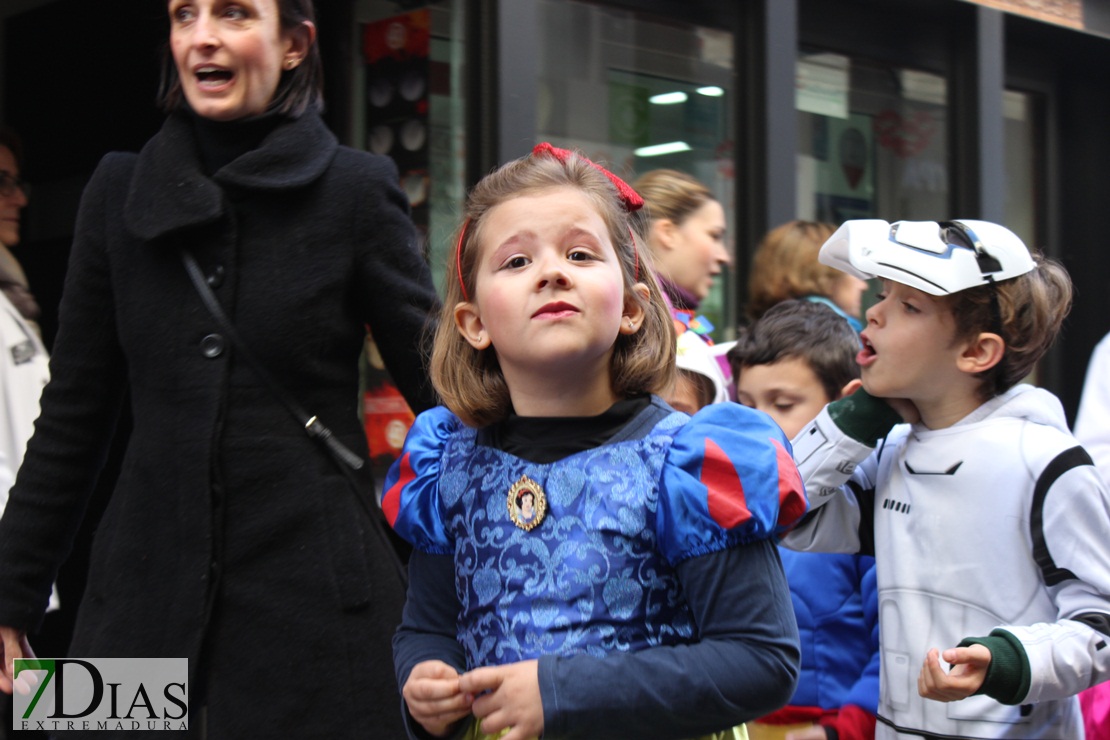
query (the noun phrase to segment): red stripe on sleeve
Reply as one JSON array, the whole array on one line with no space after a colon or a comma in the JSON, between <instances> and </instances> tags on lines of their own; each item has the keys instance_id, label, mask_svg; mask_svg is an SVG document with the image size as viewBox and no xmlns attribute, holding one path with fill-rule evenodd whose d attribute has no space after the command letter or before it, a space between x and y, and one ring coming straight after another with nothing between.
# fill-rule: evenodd
<instances>
[{"instance_id":1,"label":"red stripe on sleeve","mask_svg":"<svg viewBox=\"0 0 1110 740\"><path fill-rule=\"evenodd\" d=\"M396 483L383 496L381 507L391 527L395 524L399 511L401 493L405 486L415 478L410 462L410 453L406 452L401 459L399 477Z\"/></svg>"},{"instance_id":2,"label":"red stripe on sleeve","mask_svg":"<svg viewBox=\"0 0 1110 740\"><path fill-rule=\"evenodd\" d=\"M707 438L701 476L701 481L707 488L707 502L710 515L723 529L730 529L750 519L752 515L747 506L743 486L732 462L722 449L712 440Z\"/></svg>"},{"instance_id":3,"label":"red stripe on sleeve","mask_svg":"<svg viewBox=\"0 0 1110 740\"><path fill-rule=\"evenodd\" d=\"M779 511L778 524L788 526L793 524L806 513L807 503L804 491L804 486L799 472L791 455L778 440L771 439L775 447L778 466L779 500Z\"/></svg>"}]
</instances>

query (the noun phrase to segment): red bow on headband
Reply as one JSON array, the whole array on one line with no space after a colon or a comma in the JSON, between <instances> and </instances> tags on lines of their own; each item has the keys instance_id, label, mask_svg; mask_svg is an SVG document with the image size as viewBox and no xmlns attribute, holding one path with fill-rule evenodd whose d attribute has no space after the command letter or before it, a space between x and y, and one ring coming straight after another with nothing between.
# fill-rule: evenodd
<instances>
[{"instance_id":1,"label":"red bow on headband","mask_svg":"<svg viewBox=\"0 0 1110 740\"><path fill-rule=\"evenodd\" d=\"M601 172L614 184L618 191L620 198L629 212L637 211L644 206L644 199L627 183L610 171L583 156L579 155L582 159ZM532 152L533 156L548 154L564 164L572 153L568 150L555 147L547 142L542 142L534 147Z\"/></svg>"}]
</instances>

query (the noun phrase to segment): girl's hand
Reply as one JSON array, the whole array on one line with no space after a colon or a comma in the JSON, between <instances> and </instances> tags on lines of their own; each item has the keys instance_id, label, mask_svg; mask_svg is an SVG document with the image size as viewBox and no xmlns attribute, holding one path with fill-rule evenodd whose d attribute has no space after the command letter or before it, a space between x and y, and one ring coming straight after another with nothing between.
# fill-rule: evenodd
<instances>
[{"instance_id":1,"label":"girl's hand","mask_svg":"<svg viewBox=\"0 0 1110 740\"><path fill-rule=\"evenodd\" d=\"M14 679L14 660L18 658L34 658L35 654L30 646L25 632L11 627L0 626L0 690L7 694L12 694L14 689L24 695L30 693L32 685L22 677Z\"/></svg>"},{"instance_id":2,"label":"girl's hand","mask_svg":"<svg viewBox=\"0 0 1110 740\"><path fill-rule=\"evenodd\" d=\"M828 740L828 734L823 726L819 725L816 725L803 729L791 731L785 734L785 740Z\"/></svg>"},{"instance_id":3,"label":"girl's hand","mask_svg":"<svg viewBox=\"0 0 1110 740\"><path fill-rule=\"evenodd\" d=\"M415 665L401 691L410 714L428 733L436 737L447 737L456 723L470 714L473 697L460 691L458 671L442 661L425 661Z\"/></svg>"},{"instance_id":4,"label":"girl's hand","mask_svg":"<svg viewBox=\"0 0 1110 740\"><path fill-rule=\"evenodd\" d=\"M972 695L982 686L991 658L990 650L982 645L975 644L962 648L952 648L944 651L943 659L953 667L946 672L940 664L940 656L937 649L933 649L928 652L918 680L919 694L925 698L944 702L957 701Z\"/></svg>"},{"instance_id":5,"label":"girl's hand","mask_svg":"<svg viewBox=\"0 0 1110 740\"><path fill-rule=\"evenodd\" d=\"M544 727L542 702L538 681L538 663L535 659L500 666L479 668L460 676L459 684L462 691L475 697L473 704L473 714L481 721L481 732L494 735L507 728L512 728L501 740L524 740L541 737Z\"/></svg>"}]
</instances>

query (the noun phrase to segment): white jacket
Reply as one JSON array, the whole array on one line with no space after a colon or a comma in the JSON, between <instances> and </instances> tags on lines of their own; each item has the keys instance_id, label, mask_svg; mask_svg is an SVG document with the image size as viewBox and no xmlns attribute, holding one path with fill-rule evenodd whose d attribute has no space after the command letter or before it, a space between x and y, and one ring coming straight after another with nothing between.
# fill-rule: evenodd
<instances>
[{"instance_id":1,"label":"white jacket","mask_svg":"<svg viewBox=\"0 0 1110 740\"><path fill-rule=\"evenodd\" d=\"M0 514L2 512L39 412L39 401L42 390L49 380L48 354L38 335L27 323L4 295L0 292L0 345L2 349L0 360Z\"/></svg>"},{"instance_id":2,"label":"white jacket","mask_svg":"<svg viewBox=\"0 0 1110 740\"><path fill-rule=\"evenodd\" d=\"M48 354L37 332L32 329L4 294L0 291L0 516L3 512L9 494L39 413L39 401L43 388L49 380ZM58 603L56 592L51 595L50 608L57 609Z\"/></svg>"},{"instance_id":3,"label":"white jacket","mask_svg":"<svg viewBox=\"0 0 1110 740\"><path fill-rule=\"evenodd\" d=\"M899 425L876 450L843 435L825 410L794 439L794 452L814 509L784 541L794 549L851 552L872 549L876 556L882 657L877 738L919 738L922 733L973 738L1082 738L1083 731L1076 693L1110 676L1110 493L1067 428L1062 406L1052 393L1020 385L985 404L953 427L932 431L920 425ZM947 704L920 698L916 682L928 649L954 647L965 637L984 637L998 627L1020 640L1030 664L1030 686L1020 706L1005 705L983 695Z\"/></svg>"},{"instance_id":4,"label":"white jacket","mask_svg":"<svg viewBox=\"0 0 1110 740\"><path fill-rule=\"evenodd\" d=\"M1095 347L1089 362L1074 429L1075 436L1088 451L1106 482L1110 480L1110 334L1107 334Z\"/></svg>"}]
</instances>

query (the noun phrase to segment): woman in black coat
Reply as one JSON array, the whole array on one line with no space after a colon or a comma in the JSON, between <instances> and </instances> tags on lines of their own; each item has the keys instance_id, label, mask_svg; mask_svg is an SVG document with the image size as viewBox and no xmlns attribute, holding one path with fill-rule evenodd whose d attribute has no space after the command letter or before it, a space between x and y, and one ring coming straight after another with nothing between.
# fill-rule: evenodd
<instances>
[{"instance_id":1,"label":"woman in black coat","mask_svg":"<svg viewBox=\"0 0 1110 740\"><path fill-rule=\"evenodd\" d=\"M70 652L71 657L189 657L191 734L215 737L402 737L389 642L404 599L403 573L382 530L366 513L374 508L368 465L355 472L358 492L337 462L293 420L205 308L183 265L182 251L190 251L246 346L300 405L330 426L336 438L365 460L367 446L357 414L358 358L369 326L392 374L416 411L433 405L419 346L437 300L391 160L339 146L320 118L320 70L311 0L169 0L171 56L166 96L169 115L162 129L138 154L110 154L102 161L83 196L43 410L0 526L0 626L4 650L3 690L12 688L11 660L29 653L26 635L40 621L55 573L73 541L125 396L130 398L134 425L119 479L94 540L89 577Z\"/></svg>"}]
</instances>

